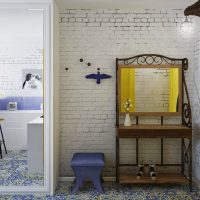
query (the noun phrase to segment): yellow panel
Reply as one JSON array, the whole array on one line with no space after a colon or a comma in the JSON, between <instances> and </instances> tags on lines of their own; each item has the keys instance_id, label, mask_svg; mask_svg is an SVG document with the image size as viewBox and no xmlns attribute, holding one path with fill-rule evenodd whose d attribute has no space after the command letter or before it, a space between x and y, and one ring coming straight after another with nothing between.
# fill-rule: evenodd
<instances>
[{"instance_id":1,"label":"yellow panel","mask_svg":"<svg viewBox=\"0 0 200 200\"><path fill-rule=\"evenodd\" d=\"M170 69L169 80L170 80L169 83L169 112L177 112L178 106L177 104L178 102L179 85L179 69L177 68L172 68Z\"/></svg>"},{"instance_id":2,"label":"yellow panel","mask_svg":"<svg viewBox=\"0 0 200 200\"><path fill-rule=\"evenodd\" d=\"M134 112L135 108L135 69L133 68L121 68L121 82L120 89L121 93L120 98L121 108L121 112L126 112L122 104L126 102L127 99L131 99L132 107L131 107L129 112Z\"/></svg>"}]
</instances>

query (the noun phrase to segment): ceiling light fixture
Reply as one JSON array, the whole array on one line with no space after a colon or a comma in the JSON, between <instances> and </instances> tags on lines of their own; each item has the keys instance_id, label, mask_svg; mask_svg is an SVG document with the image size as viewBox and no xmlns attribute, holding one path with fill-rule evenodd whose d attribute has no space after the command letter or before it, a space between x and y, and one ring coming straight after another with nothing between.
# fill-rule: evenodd
<instances>
[{"instance_id":1,"label":"ceiling light fixture","mask_svg":"<svg viewBox=\"0 0 200 200\"><path fill-rule=\"evenodd\" d=\"M192 22L188 20L188 18L186 15L185 21L181 23L181 30L185 33L190 33L192 31L193 27Z\"/></svg>"},{"instance_id":2,"label":"ceiling light fixture","mask_svg":"<svg viewBox=\"0 0 200 200\"><path fill-rule=\"evenodd\" d=\"M197 2L192 5L187 7L184 11L184 14L186 17L185 21L181 23L181 30L186 33L190 33L192 31L193 25L192 27L192 23L189 19L188 21L188 16L191 15L199 16L200 18L200 0L197 1Z\"/></svg>"}]
</instances>

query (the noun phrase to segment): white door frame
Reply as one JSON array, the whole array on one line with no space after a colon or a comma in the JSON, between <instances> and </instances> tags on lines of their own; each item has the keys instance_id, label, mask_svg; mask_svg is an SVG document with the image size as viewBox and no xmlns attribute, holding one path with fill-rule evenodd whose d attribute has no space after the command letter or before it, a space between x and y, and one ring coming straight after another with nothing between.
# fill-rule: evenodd
<instances>
[{"instance_id":1,"label":"white door frame","mask_svg":"<svg viewBox=\"0 0 200 200\"><path fill-rule=\"evenodd\" d=\"M45 103L44 108L44 186L0 186L0 194L23 193L23 194L28 193L51 193L54 191L50 191L50 187L51 175L52 167L50 161L53 155L51 149L53 130L52 121L53 117L52 115L53 113L51 109L52 107L52 96L53 96L51 88L52 76L52 72L53 68L52 63L51 46L52 48L51 41L51 16L52 0L0 0L0 9L31 9L35 10L40 9L44 10L44 83L45 87L44 92L44 99Z\"/></svg>"}]
</instances>

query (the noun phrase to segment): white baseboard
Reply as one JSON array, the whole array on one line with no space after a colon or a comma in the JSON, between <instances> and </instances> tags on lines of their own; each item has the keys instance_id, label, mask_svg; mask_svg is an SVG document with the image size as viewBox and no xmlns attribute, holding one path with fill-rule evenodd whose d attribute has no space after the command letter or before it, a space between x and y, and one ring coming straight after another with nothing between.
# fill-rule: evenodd
<instances>
[{"instance_id":1,"label":"white baseboard","mask_svg":"<svg viewBox=\"0 0 200 200\"><path fill-rule=\"evenodd\" d=\"M59 181L62 182L73 182L75 178L76 177L59 177ZM107 182L115 182L116 180L116 178L114 177L103 177L104 181Z\"/></svg>"}]
</instances>

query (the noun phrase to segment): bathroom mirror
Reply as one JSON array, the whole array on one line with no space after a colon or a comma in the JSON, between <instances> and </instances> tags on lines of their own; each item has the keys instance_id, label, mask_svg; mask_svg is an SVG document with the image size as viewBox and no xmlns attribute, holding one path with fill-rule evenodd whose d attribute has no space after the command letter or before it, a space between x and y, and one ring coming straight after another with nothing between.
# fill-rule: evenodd
<instances>
[{"instance_id":1,"label":"bathroom mirror","mask_svg":"<svg viewBox=\"0 0 200 200\"><path fill-rule=\"evenodd\" d=\"M125 108L123 106L127 99L131 100L132 107L131 107L129 112L134 115L148 115L152 114L163 115L181 115L181 111L182 89L181 87L182 83L181 66L177 65L167 66L145 66L137 66L137 65L129 67L121 65L118 72L119 82L118 88L119 94L119 100L120 112L123 113L125 112Z\"/></svg>"},{"instance_id":2,"label":"bathroom mirror","mask_svg":"<svg viewBox=\"0 0 200 200\"><path fill-rule=\"evenodd\" d=\"M8 5L7 8L0 8L0 25L1 29L0 36L0 72L1 76L0 85L0 115L2 132L5 140L5 145L1 144L2 152L2 158L0 158L0 188L5 191L21 191L25 192L36 191L45 191L46 181L49 167L47 165L47 148L49 144L48 140L49 136L48 119L48 106L49 102L48 98L48 76L49 70L46 64L48 56L47 45L45 26L47 19L45 14L48 10L46 6L28 4L26 5L20 4L20 7L17 7ZM11 189L16 187L18 189ZM2 142L2 136L0 139Z\"/></svg>"}]
</instances>

